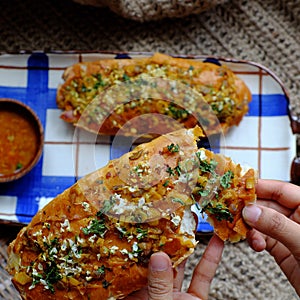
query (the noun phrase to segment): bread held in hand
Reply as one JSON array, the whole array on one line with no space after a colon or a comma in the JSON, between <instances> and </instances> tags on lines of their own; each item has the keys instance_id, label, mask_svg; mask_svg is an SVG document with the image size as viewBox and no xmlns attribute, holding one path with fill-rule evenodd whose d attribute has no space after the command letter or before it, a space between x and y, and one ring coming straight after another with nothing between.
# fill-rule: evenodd
<instances>
[{"instance_id":1,"label":"bread held in hand","mask_svg":"<svg viewBox=\"0 0 300 300\"><path fill-rule=\"evenodd\" d=\"M159 137L148 143L139 145L132 151L117 159L111 161L104 167L84 177L53 200L36 214L28 226L24 227L8 248L9 261L8 268L13 277L12 281L24 299L120 299L146 285L148 261L152 253L162 250L169 255L175 267L192 253L196 245L195 233L197 221L191 209L192 205L199 205L204 213L208 214L217 234L224 240L235 241L245 238L248 229L241 216L241 210L248 203L255 201L255 173L253 169L243 172L241 166L233 163L231 159L204 149L198 149L196 140L204 134L196 127L192 129L182 129Z\"/></svg>"}]
</instances>

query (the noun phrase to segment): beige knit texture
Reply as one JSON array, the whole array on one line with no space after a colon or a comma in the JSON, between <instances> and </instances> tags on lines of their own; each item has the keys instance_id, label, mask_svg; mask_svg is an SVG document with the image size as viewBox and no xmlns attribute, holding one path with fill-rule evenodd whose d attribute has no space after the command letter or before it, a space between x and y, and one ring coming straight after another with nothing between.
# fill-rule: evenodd
<instances>
[{"instance_id":1,"label":"beige knit texture","mask_svg":"<svg viewBox=\"0 0 300 300\"><path fill-rule=\"evenodd\" d=\"M93 5L82 5L71 0L13 0L2 1L0 13L0 52L18 52L22 50L85 50L162 52L167 54L212 55L249 60L262 64L274 72L281 80L289 92L291 104L300 113L300 0L234 0L215 5L196 15L192 10L190 15L185 16L178 14L172 18L165 16L160 20L156 21L143 22L132 20L128 11L125 19L108 7L97 7ZM246 300L290 300L298 298L275 262L266 252L254 253L245 241L234 245L226 244L223 258L211 287L210 299L227 300L241 299ZM1 269L0 276L0 299L19 299L9 282L9 276ZM186 288L194 266L201 256L207 243L207 239L201 239L194 254L189 258L184 286ZM9 229L0 230L0 260L2 268L5 264L5 249L7 242ZM184 0L186 1L167 1L171 3L189 3L193 4L202 2ZM137 11L134 16L146 18ZM158 9L160 19L163 11ZM111 1L115 6L118 1ZM126 3L136 3L129 0ZM181 10L185 14L188 10Z\"/></svg>"},{"instance_id":2,"label":"beige knit texture","mask_svg":"<svg viewBox=\"0 0 300 300\"><path fill-rule=\"evenodd\" d=\"M206 10L218 4L224 3L226 1L218 0L203 0L205 1L197 0L155 0L157 1L149 0L73 0L76 2L85 5L89 5L99 7L109 7L113 11L118 14L126 18L142 22L146 21L155 20L160 20L166 18L175 18L187 16L193 14L197 14Z\"/></svg>"}]
</instances>

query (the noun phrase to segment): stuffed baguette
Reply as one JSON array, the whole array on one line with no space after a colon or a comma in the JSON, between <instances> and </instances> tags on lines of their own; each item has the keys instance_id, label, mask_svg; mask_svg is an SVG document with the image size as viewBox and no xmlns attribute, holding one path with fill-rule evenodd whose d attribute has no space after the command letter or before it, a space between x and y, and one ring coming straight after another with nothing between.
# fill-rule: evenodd
<instances>
[{"instance_id":1,"label":"stuffed baguette","mask_svg":"<svg viewBox=\"0 0 300 300\"><path fill-rule=\"evenodd\" d=\"M28 226L24 227L8 248L9 259L8 270L13 276L12 281L24 299L119 299L144 286L147 280L147 267L149 258L155 251L164 251L169 255L175 267L192 253L196 245L195 235L196 221L191 209L192 205L196 203L208 214L217 234L224 240L236 241L245 238L248 229L241 216L241 210L247 203L255 201L255 173L252 168L243 173L241 166L233 163L229 158L215 154L205 149L197 149L196 140L203 135L198 127L188 130L184 129L162 136L146 144L142 144L120 158L109 162L107 166L85 176L39 211Z\"/></svg>"},{"instance_id":2,"label":"stuffed baguette","mask_svg":"<svg viewBox=\"0 0 300 300\"><path fill-rule=\"evenodd\" d=\"M248 105L251 100L251 94L246 84L227 67L207 62L203 62L190 59L176 58L157 53L150 57L146 58L98 60L100 61L78 63L67 68L63 75L64 83L57 89L57 105L64 111L61 116L63 120L73 123L90 131L106 135L115 135L125 122L139 115L151 113L154 120L148 118L130 127L138 131L141 125L155 133L157 121L155 114L166 115L182 124L187 128L191 128L197 125L203 126L203 110L202 103L208 103L222 127L224 133L232 126L238 125L248 110ZM153 86L153 79L159 88L159 81L170 81L170 87L166 90L160 90L153 93L142 93L144 87L149 85ZM221 131L215 126L215 122L206 122L205 134L210 135ZM160 127L165 129L163 133L174 131L173 124L169 124L164 120ZM106 96L104 92L111 87L116 91L122 88L122 94L117 92L115 96ZM178 89L182 89L183 93L190 90L190 97L179 96L173 91ZM92 101L96 101L94 108L89 110L88 106ZM140 132L129 132L125 135L134 135ZM109 111L106 104L112 100ZM133 85L135 93L130 92ZM99 122L99 115L104 114ZM77 121L85 114L79 123Z\"/></svg>"}]
</instances>

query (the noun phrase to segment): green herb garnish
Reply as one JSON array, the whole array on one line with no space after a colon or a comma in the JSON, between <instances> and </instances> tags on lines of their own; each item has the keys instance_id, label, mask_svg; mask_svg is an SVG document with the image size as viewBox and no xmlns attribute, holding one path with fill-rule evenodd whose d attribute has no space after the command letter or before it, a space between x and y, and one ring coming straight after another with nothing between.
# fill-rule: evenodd
<instances>
[{"instance_id":1,"label":"green herb garnish","mask_svg":"<svg viewBox=\"0 0 300 300\"><path fill-rule=\"evenodd\" d=\"M203 197L207 197L210 193L208 189L203 189L205 190L199 190L198 193L200 195Z\"/></svg>"},{"instance_id":2,"label":"green herb garnish","mask_svg":"<svg viewBox=\"0 0 300 300\"><path fill-rule=\"evenodd\" d=\"M97 270L96 269L96 274L101 276L102 275L106 274L105 273L105 267L103 264L100 268L99 266Z\"/></svg>"},{"instance_id":3,"label":"green herb garnish","mask_svg":"<svg viewBox=\"0 0 300 300\"><path fill-rule=\"evenodd\" d=\"M138 228L136 229L137 235L138 236L136 236L138 240L140 240L147 237L148 233L148 230L146 229Z\"/></svg>"},{"instance_id":4,"label":"green herb garnish","mask_svg":"<svg viewBox=\"0 0 300 300\"><path fill-rule=\"evenodd\" d=\"M123 80L126 82L130 82L130 78L125 72L123 75Z\"/></svg>"},{"instance_id":5,"label":"green herb garnish","mask_svg":"<svg viewBox=\"0 0 300 300\"><path fill-rule=\"evenodd\" d=\"M218 162L213 159L209 160L211 161L203 160L201 158L201 154L200 152L196 152L196 155L199 160L200 165L199 167L202 172L207 172L213 174L215 173L215 169L216 169Z\"/></svg>"},{"instance_id":6,"label":"green herb garnish","mask_svg":"<svg viewBox=\"0 0 300 300\"><path fill-rule=\"evenodd\" d=\"M62 275L59 273L59 269L57 265L53 259L50 259L47 264L47 265L42 273L38 273L36 269L33 268L34 262L32 262L30 268L32 272L32 276L33 280L31 286L33 289L38 283L42 283L51 293L55 292L53 285L57 282L62 279Z\"/></svg>"},{"instance_id":7,"label":"green herb garnish","mask_svg":"<svg viewBox=\"0 0 300 300\"><path fill-rule=\"evenodd\" d=\"M102 237L103 237L107 230L107 228L105 224L104 220L93 219L87 227L82 228L83 233L86 235L92 234L96 234Z\"/></svg>"},{"instance_id":8,"label":"green herb garnish","mask_svg":"<svg viewBox=\"0 0 300 300\"><path fill-rule=\"evenodd\" d=\"M106 288L104 289L108 288L109 285L111 285L111 283L105 280L103 280L102 283L103 288Z\"/></svg>"},{"instance_id":9,"label":"green herb garnish","mask_svg":"<svg viewBox=\"0 0 300 300\"><path fill-rule=\"evenodd\" d=\"M212 203L208 203L202 210L202 212L207 212L211 214L219 221L225 220L231 222L233 222L233 216L229 209L220 203L217 203L214 207Z\"/></svg>"},{"instance_id":10,"label":"green herb garnish","mask_svg":"<svg viewBox=\"0 0 300 300\"><path fill-rule=\"evenodd\" d=\"M110 196L110 199L104 201L103 206L97 213L96 215L97 217L101 217L105 214L109 212L111 210L115 203L115 200L113 196Z\"/></svg>"},{"instance_id":11,"label":"green herb garnish","mask_svg":"<svg viewBox=\"0 0 300 300\"><path fill-rule=\"evenodd\" d=\"M81 87L81 92L86 93L86 92L90 92L92 90L88 88L84 85L86 84L82 84Z\"/></svg>"},{"instance_id":12,"label":"green herb garnish","mask_svg":"<svg viewBox=\"0 0 300 300\"><path fill-rule=\"evenodd\" d=\"M21 163L17 163L16 168L16 170L20 170L23 166Z\"/></svg>"},{"instance_id":13,"label":"green herb garnish","mask_svg":"<svg viewBox=\"0 0 300 300\"><path fill-rule=\"evenodd\" d=\"M50 241L49 245L48 243L44 241L43 243L46 248L50 250L58 245L58 239L56 236L54 239L50 240Z\"/></svg>"},{"instance_id":14,"label":"green herb garnish","mask_svg":"<svg viewBox=\"0 0 300 300\"><path fill-rule=\"evenodd\" d=\"M101 74L96 74L98 75L93 75L97 80L98 81L94 84L93 88L96 90L100 87L104 87L106 85L102 78Z\"/></svg>"},{"instance_id":15,"label":"green herb garnish","mask_svg":"<svg viewBox=\"0 0 300 300\"><path fill-rule=\"evenodd\" d=\"M168 166L166 171L171 177L171 175L175 175L174 170L170 167Z\"/></svg>"},{"instance_id":16,"label":"green herb garnish","mask_svg":"<svg viewBox=\"0 0 300 300\"><path fill-rule=\"evenodd\" d=\"M172 116L176 119L184 119L188 117L189 116L189 112L186 110L182 108L176 106L172 103L170 103L170 106L169 104L168 108Z\"/></svg>"},{"instance_id":17,"label":"green herb garnish","mask_svg":"<svg viewBox=\"0 0 300 300\"><path fill-rule=\"evenodd\" d=\"M221 186L226 189L227 187L228 189L231 185L232 180L234 176L233 172L230 170L225 173L225 174L221 176L220 181Z\"/></svg>"},{"instance_id":18,"label":"green herb garnish","mask_svg":"<svg viewBox=\"0 0 300 300\"><path fill-rule=\"evenodd\" d=\"M163 184L164 187L168 187L170 182L169 180L166 180Z\"/></svg>"},{"instance_id":19,"label":"green herb garnish","mask_svg":"<svg viewBox=\"0 0 300 300\"><path fill-rule=\"evenodd\" d=\"M176 145L173 143L169 145L168 144L167 149L172 153L180 152L179 151L179 146L177 143Z\"/></svg>"},{"instance_id":20,"label":"green herb garnish","mask_svg":"<svg viewBox=\"0 0 300 300\"><path fill-rule=\"evenodd\" d=\"M172 202L177 203L179 203L184 206L185 204L183 200L179 198L174 198L173 197Z\"/></svg>"},{"instance_id":21,"label":"green herb garnish","mask_svg":"<svg viewBox=\"0 0 300 300\"><path fill-rule=\"evenodd\" d=\"M53 284L57 282L62 279L62 275L59 272L59 270L56 263L54 261L50 261L50 263L47 267L45 271L45 275L44 279L46 282L48 287L52 294L53 293L55 293Z\"/></svg>"},{"instance_id":22,"label":"green herb garnish","mask_svg":"<svg viewBox=\"0 0 300 300\"><path fill-rule=\"evenodd\" d=\"M179 177L181 174L181 169L179 165L178 165L174 168L174 172L175 170Z\"/></svg>"}]
</instances>

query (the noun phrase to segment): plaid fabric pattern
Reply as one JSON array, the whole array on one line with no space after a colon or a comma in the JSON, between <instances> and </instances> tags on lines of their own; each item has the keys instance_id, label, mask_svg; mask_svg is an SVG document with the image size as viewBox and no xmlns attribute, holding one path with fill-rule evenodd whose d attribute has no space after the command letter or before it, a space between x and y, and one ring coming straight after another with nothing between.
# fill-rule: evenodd
<instances>
[{"instance_id":1,"label":"plaid fabric pattern","mask_svg":"<svg viewBox=\"0 0 300 300\"><path fill-rule=\"evenodd\" d=\"M30 106L38 115L44 127L45 137L43 154L39 162L33 170L23 178L11 183L0 184L0 222L28 223L37 211L57 195L75 183L77 179L105 165L111 159L118 157L124 152L129 150L126 144L113 144L113 138L101 137L96 140L94 136L86 132L74 129L72 125L66 123L59 118L60 112L56 105L56 91L58 84L62 83L62 73L66 67L79 61L94 60L101 58L108 58L139 57L146 54L138 54L134 53L123 55L112 53L46 53L34 52L21 54L4 54L0 56L0 97L18 99ZM229 156L236 162L254 167L258 170L259 177L290 181L290 166L296 151L296 143L290 127L288 106L290 101L279 79L266 68L255 63L225 59L218 59L218 63L226 64L246 82L252 93L253 97L248 113L244 118L239 126L231 129L226 136L217 141L218 147L217 151ZM196 208L199 219L198 232L211 232L212 228ZM198 56L193 58L204 60L209 58Z\"/></svg>"}]
</instances>

